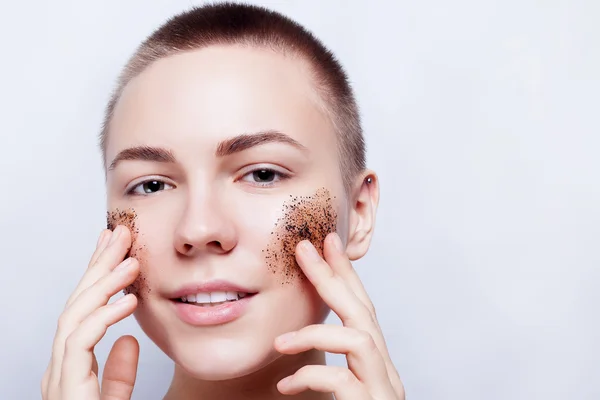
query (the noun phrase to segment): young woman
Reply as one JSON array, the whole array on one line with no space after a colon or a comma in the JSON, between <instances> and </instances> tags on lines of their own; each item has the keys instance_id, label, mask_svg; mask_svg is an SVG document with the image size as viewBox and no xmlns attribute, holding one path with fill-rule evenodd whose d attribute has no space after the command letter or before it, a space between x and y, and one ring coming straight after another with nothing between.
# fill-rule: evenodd
<instances>
[{"instance_id":1,"label":"young woman","mask_svg":"<svg viewBox=\"0 0 600 400\"><path fill-rule=\"evenodd\" d=\"M44 400L87 399L130 399L134 387L139 348L135 338L125 335L114 344L100 382L93 350L110 326L133 313L143 330L175 363L174 379L164 399L276 399L291 396L304 399L405 399L402 384L390 358L370 300L350 262L366 254L373 232L379 193L377 176L365 168L365 149L355 100L342 68L329 51L305 29L282 15L254 6L224 3L196 8L169 20L142 44L126 66L108 107L100 141L106 169L108 229L102 232L88 268L60 318L49 365L41 383ZM346 354L348 367L325 366L325 352ZM322 324L331 309L342 319L343 327ZM122 289L126 294L115 303L107 304L110 298Z\"/></svg>"}]
</instances>

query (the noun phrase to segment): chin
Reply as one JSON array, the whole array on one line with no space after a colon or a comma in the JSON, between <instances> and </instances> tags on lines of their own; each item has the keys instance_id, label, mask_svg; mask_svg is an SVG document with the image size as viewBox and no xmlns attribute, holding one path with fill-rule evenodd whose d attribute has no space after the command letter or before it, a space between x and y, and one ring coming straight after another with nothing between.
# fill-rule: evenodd
<instances>
[{"instance_id":1,"label":"chin","mask_svg":"<svg viewBox=\"0 0 600 400\"><path fill-rule=\"evenodd\" d=\"M273 349L274 338L269 339L263 338L259 341L250 341L237 337L228 338L224 337L197 337L179 338L170 338L168 346L160 346L168 357L172 359L176 365L193 378L206 381L218 381L235 379L250 375L262 369L273 362L282 355Z\"/></svg>"},{"instance_id":2,"label":"chin","mask_svg":"<svg viewBox=\"0 0 600 400\"><path fill-rule=\"evenodd\" d=\"M175 364L190 376L196 379L206 381L217 381L230 380L247 376L261 370L279 358L282 355L271 349L264 349L261 351L255 347L254 349L246 348L235 351L230 347L220 346L215 345L210 349L205 345L201 345L194 349L187 347L181 351L176 351L172 354L167 354L175 363Z\"/></svg>"},{"instance_id":3,"label":"chin","mask_svg":"<svg viewBox=\"0 0 600 400\"><path fill-rule=\"evenodd\" d=\"M248 334L243 327L233 327L235 325L210 327L200 334L197 328L186 326L178 321L166 321L148 310L138 310L135 314L135 318L146 335L182 370L191 377L199 380L210 381L217 381L234 379L250 375L262 369L276 360L282 355L274 349L273 343L278 334L265 332L259 333L260 323Z\"/></svg>"}]
</instances>

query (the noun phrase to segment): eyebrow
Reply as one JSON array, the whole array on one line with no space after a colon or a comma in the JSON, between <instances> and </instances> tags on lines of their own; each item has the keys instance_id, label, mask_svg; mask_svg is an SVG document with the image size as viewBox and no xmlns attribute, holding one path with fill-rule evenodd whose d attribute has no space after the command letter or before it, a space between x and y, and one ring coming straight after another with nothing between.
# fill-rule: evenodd
<instances>
[{"instance_id":1,"label":"eyebrow","mask_svg":"<svg viewBox=\"0 0 600 400\"><path fill-rule=\"evenodd\" d=\"M176 159L172 152L163 148L146 146L139 146L128 148L118 153L109 166L108 170L114 170L118 163L125 160L134 160L149 161L167 163L175 163Z\"/></svg>"},{"instance_id":2,"label":"eyebrow","mask_svg":"<svg viewBox=\"0 0 600 400\"><path fill-rule=\"evenodd\" d=\"M289 136L281 132L273 130L269 130L250 134L242 134L223 141L219 143L215 152L215 156L220 157L224 157L230 155L261 145L268 143L285 143L304 151L308 150L305 146ZM142 146L137 146L125 149L118 153L109 166L108 170L114 170L121 161L133 160L168 163L175 163L176 159L172 151L160 147Z\"/></svg>"},{"instance_id":3,"label":"eyebrow","mask_svg":"<svg viewBox=\"0 0 600 400\"><path fill-rule=\"evenodd\" d=\"M218 146L215 153L216 157L223 157L246 150L250 148L268 143L286 143L303 151L307 151L308 149L296 140L285 134L275 130L269 130L267 131L262 131L250 134L244 134L222 141Z\"/></svg>"}]
</instances>

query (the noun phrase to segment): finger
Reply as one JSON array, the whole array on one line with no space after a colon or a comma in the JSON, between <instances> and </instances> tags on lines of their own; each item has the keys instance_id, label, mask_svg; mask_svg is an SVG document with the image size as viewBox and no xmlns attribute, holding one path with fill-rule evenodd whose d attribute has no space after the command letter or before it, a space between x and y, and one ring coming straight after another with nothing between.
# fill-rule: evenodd
<instances>
[{"instance_id":1,"label":"finger","mask_svg":"<svg viewBox=\"0 0 600 400\"><path fill-rule=\"evenodd\" d=\"M59 319L58 328L53 345L51 366L50 385L55 388L60 380L61 365L63 361L65 345L65 340L78 326L84 320L97 309L107 304L110 298L119 291L131 284L136 278L139 273L139 263L134 258L129 258L120 264L119 267L82 292L70 306L62 314Z\"/></svg>"},{"instance_id":2,"label":"finger","mask_svg":"<svg viewBox=\"0 0 600 400\"><path fill-rule=\"evenodd\" d=\"M336 400L366 400L371 398L366 388L352 373L349 369L343 367L316 365L309 365L301 368L294 374L278 382L277 387L282 394L293 395L309 390L325 393L334 393Z\"/></svg>"},{"instance_id":3,"label":"finger","mask_svg":"<svg viewBox=\"0 0 600 400\"><path fill-rule=\"evenodd\" d=\"M110 242L113 232L105 228L101 233L98 239L96 247L94 252L88 264L88 270L94 265L95 265L99 257L104 251ZM71 295L64 306L67 307L76 296L77 289L81 286L81 279L76 289Z\"/></svg>"},{"instance_id":4,"label":"finger","mask_svg":"<svg viewBox=\"0 0 600 400\"><path fill-rule=\"evenodd\" d=\"M139 344L133 336L122 336L114 344L109 354L103 374L101 396L101 400L129 400L133 392L136 378L139 356Z\"/></svg>"},{"instance_id":5,"label":"finger","mask_svg":"<svg viewBox=\"0 0 600 400\"><path fill-rule=\"evenodd\" d=\"M96 309L107 304L110 298L133 282L139 273L139 262L134 258L130 257L121 262L117 267L101 278L89 287L82 291L69 307L62 313L63 322L70 323L64 325L69 329L70 325L79 323Z\"/></svg>"},{"instance_id":6,"label":"finger","mask_svg":"<svg viewBox=\"0 0 600 400\"><path fill-rule=\"evenodd\" d=\"M91 371L93 360L93 349L105 334L109 326L113 325L131 314L137 305L137 298L132 294L128 294L114 303L104 306L96 311L82 322L74 332L69 336L65 342L65 348L64 357L61 370L61 380L60 385L67 394L69 389L77 387L91 377Z\"/></svg>"},{"instance_id":7,"label":"finger","mask_svg":"<svg viewBox=\"0 0 600 400\"><path fill-rule=\"evenodd\" d=\"M113 232L105 228L101 233L101 234L97 243L97 247L92 256L88 265L88 268L96 263L97 259L107 246L109 242Z\"/></svg>"},{"instance_id":8,"label":"finger","mask_svg":"<svg viewBox=\"0 0 600 400\"><path fill-rule=\"evenodd\" d=\"M354 293L363 303L372 314L374 318L376 313L373 304L361 280L345 252L345 250L338 234L334 232L329 234L325 240L323 252L325 260L336 274L343 278Z\"/></svg>"},{"instance_id":9,"label":"finger","mask_svg":"<svg viewBox=\"0 0 600 400\"><path fill-rule=\"evenodd\" d=\"M275 346L278 351L284 354L296 354L313 349L333 353L346 355L348 366L358 379L366 385L371 394L377 397L388 396L392 393L392 390L384 361L371 335L367 332L341 326L331 325L311 325L296 331L280 336L275 340Z\"/></svg>"},{"instance_id":10,"label":"finger","mask_svg":"<svg viewBox=\"0 0 600 400\"><path fill-rule=\"evenodd\" d=\"M327 304L341 319L344 325L358 329L364 329L365 324L372 324L371 314L360 300L350 289L343 279L335 275L332 269L319 254L313 245L307 240L303 240L298 244L296 254L296 259L299 265L320 296Z\"/></svg>"},{"instance_id":11,"label":"finger","mask_svg":"<svg viewBox=\"0 0 600 400\"><path fill-rule=\"evenodd\" d=\"M335 273L332 268L318 253L310 241L305 240L298 243L296 257L298 263L321 297L340 318L345 326L370 332L384 358L390 380L396 391L399 392L403 391L401 380L392 362L381 330L373 314L351 289L345 279ZM331 243L325 243L325 247L329 247Z\"/></svg>"},{"instance_id":12,"label":"finger","mask_svg":"<svg viewBox=\"0 0 600 400\"><path fill-rule=\"evenodd\" d=\"M129 229L121 225L116 227L114 231L110 235L110 239L105 248L96 258L95 262L89 264L88 268L74 291L67 302L67 307L78 297L80 293L93 284L99 279L107 274L124 259L131 245L131 235Z\"/></svg>"},{"instance_id":13,"label":"finger","mask_svg":"<svg viewBox=\"0 0 600 400\"><path fill-rule=\"evenodd\" d=\"M48 367L44 373L43 376L41 384L41 390L42 400L47 400L48 398L48 387L50 372L50 368Z\"/></svg>"},{"instance_id":14,"label":"finger","mask_svg":"<svg viewBox=\"0 0 600 400\"><path fill-rule=\"evenodd\" d=\"M323 253L327 263L334 272L334 274L342 278L353 292L371 313L374 324L364 327L372 336L384 359L387 368L390 381L397 391L404 391L403 386L399 375L390 357L385 340L380 327L377 321L375 308L360 278L346 254L341 241L337 233L330 233L325 240Z\"/></svg>"}]
</instances>

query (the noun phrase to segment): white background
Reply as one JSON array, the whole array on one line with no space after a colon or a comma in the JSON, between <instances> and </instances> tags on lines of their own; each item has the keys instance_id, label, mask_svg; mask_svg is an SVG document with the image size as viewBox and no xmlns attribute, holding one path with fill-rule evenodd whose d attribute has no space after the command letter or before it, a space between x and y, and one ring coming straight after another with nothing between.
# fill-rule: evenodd
<instances>
[{"instance_id":1,"label":"white background","mask_svg":"<svg viewBox=\"0 0 600 400\"><path fill-rule=\"evenodd\" d=\"M369 150L369 163L381 176L382 198L376 235L370 254L356 265L374 301L395 362L403 378L409 399L479 400L510 399L600 399L599 291L600 233L600 49L600 3L596 1L483 1L479 0L377 1L261 1L312 29L336 53L349 72L361 106ZM48 360L56 322L66 299L83 272L105 220L104 183L96 139L106 101L121 66L141 40L168 17L199 2L165 0L91 1L3 1L0 6L0 139L3 192L1 199L1 316L0 399L38 399L39 381ZM140 339L143 350L135 399L159 399L171 380L170 361L146 339L132 318L111 329L96 351L102 363L114 338L130 332Z\"/></svg>"}]
</instances>

